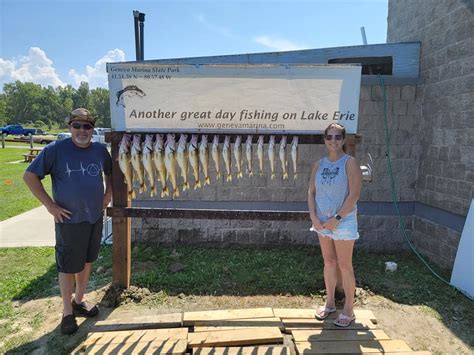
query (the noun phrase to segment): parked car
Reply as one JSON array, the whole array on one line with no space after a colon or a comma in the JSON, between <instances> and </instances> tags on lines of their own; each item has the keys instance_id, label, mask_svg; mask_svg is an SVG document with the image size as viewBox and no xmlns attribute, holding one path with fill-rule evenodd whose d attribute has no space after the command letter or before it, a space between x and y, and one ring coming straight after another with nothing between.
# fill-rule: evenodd
<instances>
[{"instance_id":1,"label":"parked car","mask_svg":"<svg viewBox=\"0 0 474 355\"><path fill-rule=\"evenodd\" d=\"M71 133L69 132L62 132L57 135L57 140L61 140L64 139L69 138L71 137Z\"/></svg>"},{"instance_id":2,"label":"parked car","mask_svg":"<svg viewBox=\"0 0 474 355\"><path fill-rule=\"evenodd\" d=\"M29 135L33 135L36 133L36 129L32 128L25 128L21 125L8 125L4 127L0 127L0 134L11 135L23 135L27 136Z\"/></svg>"},{"instance_id":3,"label":"parked car","mask_svg":"<svg viewBox=\"0 0 474 355\"><path fill-rule=\"evenodd\" d=\"M97 142L105 144L105 132L107 132L111 130L110 128L102 128L98 127L93 129L92 142ZM64 133L60 133L57 135L57 139L59 140L72 137L70 132L62 132Z\"/></svg>"}]
</instances>

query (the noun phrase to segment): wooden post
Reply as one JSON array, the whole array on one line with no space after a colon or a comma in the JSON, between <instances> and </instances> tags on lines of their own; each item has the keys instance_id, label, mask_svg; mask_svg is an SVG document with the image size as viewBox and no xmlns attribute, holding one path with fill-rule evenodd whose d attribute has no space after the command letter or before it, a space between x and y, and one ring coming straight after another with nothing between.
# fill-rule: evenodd
<instances>
[{"instance_id":1,"label":"wooden post","mask_svg":"<svg viewBox=\"0 0 474 355\"><path fill-rule=\"evenodd\" d=\"M6 135L2 133L1 135L2 145L2 149L5 148L5 139Z\"/></svg>"},{"instance_id":2,"label":"wooden post","mask_svg":"<svg viewBox=\"0 0 474 355\"><path fill-rule=\"evenodd\" d=\"M33 148L33 135L31 134L30 133L28 137L29 137L30 148Z\"/></svg>"},{"instance_id":3,"label":"wooden post","mask_svg":"<svg viewBox=\"0 0 474 355\"><path fill-rule=\"evenodd\" d=\"M346 137L346 141L345 145L346 153L350 155L355 157L356 151L356 143L360 140L360 136L351 135L347 135Z\"/></svg>"},{"instance_id":4,"label":"wooden post","mask_svg":"<svg viewBox=\"0 0 474 355\"><path fill-rule=\"evenodd\" d=\"M117 286L128 288L130 285L131 271L131 219L126 217L112 217L113 249L113 278L112 283ZM127 187L124 181L124 177L121 171L117 160L119 151L119 146L123 133L119 132L111 132L112 158L112 172L113 194L113 207L130 207L131 204L128 198Z\"/></svg>"}]
</instances>

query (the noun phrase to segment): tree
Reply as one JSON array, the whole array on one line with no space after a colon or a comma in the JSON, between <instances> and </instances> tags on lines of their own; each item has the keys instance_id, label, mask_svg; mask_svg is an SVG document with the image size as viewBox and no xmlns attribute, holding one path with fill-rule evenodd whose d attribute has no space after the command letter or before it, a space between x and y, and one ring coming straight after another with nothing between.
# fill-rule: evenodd
<instances>
[{"instance_id":1,"label":"tree","mask_svg":"<svg viewBox=\"0 0 474 355\"><path fill-rule=\"evenodd\" d=\"M41 112L41 104L42 88L40 85L29 82L25 83L18 81L14 83L8 83L4 85L4 94L6 98L6 103L5 114L10 123L24 123L28 121L35 120Z\"/></svg>"},{"instance_id":2,"label":"tree","mask_svg":"<svg viewBox=\"0 0 474 355\"><path fill-rule=\"evenodd\" d=\"M97 121L95 125L105 127L111 127L110 115L110 111L109 90L102 88L97 88L92 90L91 89L90 98L90 109L93 114L97 116Z\"/></svg>"},{"instance_id":3,"label":"tree","mask_svg":"<svg viewBox=\"0 0 474 355\"><path fill-rule=\"evenodd\" d=\"M89 84L86 82L81 82L80 86L79 87L75 92L72 97L74 109L80 107L84 108L88 108L89 106L89 97L90 93L89 88Z\"/></svg>"}]
</instances>

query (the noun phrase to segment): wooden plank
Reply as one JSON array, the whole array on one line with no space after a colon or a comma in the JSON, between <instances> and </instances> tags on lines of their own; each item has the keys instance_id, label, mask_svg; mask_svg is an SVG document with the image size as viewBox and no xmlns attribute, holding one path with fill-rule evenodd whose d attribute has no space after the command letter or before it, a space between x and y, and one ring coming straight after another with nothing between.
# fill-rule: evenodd
<instances>
[{"instance_id":1,"label":"wooden plank","mask_svg":"<svg viewBox=\"0 0 474 355\"><path fill-rule=\"evenodd\" d=\"M344 328L338 327L333 324L334 319L326 319L322 321L315 319L305 319L295 318L297 319L289 318L283 318L282 321L284 325L286 331L290 331L300 329L332 329L345 330L349 329L356 330L364 330L378 329L378 326L372 320L368 319L357 319L348 327Z\"/></svg>"},{"instance_id":2,"label":"wooden plank","mask_svg":"<svg viewBox=\"0 0 474 355\"><path fill-rule=\"evenodd\" d=\"M193 347L231 346L250 345L266 344L279 343L283 343L283 335L277 327L261 327L263 328L250 329L228 330L207 332L189 333L188 336L188 345Z\"/></svg>"},{"instance_id":3,"label":"wooden plank","mask_svg":"<svg viewBox=\"0 0 474 355\"><path fill-rule=\"evenodd\" d=\"M182 323L182 313L174 313L172 314L166 314L149 316L137 317L123 319L105 320L96 322L93 329L94 332L116 331L125 330L146 329L169 328L174 328L181 327Z\"/></svg>"},{"instance_id":4,"label":"wooden plank","mask_svg":"<svg viewBox=\"0 0 474 355\"><path fill-rule=\"evenodd\" d=\"M382 330L375 329L368 331L370 330L348 330L342 331L338 330L316 329L310 330L293 330L291 333L293 336L295 342L304 342L327 341L350 341L381 340L388 340L391 338Z\"/></svg>"},{"instance_id":5,"label":"wooden plank","mask_svg":"<svg viewBox=\"0 0 474 355\"><path fill-rule=\"evenodd\" d=\"M281 330L285 329L282 322L281 322L280 318L274 317L267 318L248 318L240 319L218 320L214 320L194 321L194 332L202 331L223 330L248 328L263 327L277 327Z\"/></svg>"},{"instance_id":6,"label":"wooden plank","mask_svg":"<svg viewBox=\"0 0 474 355\"><path fill-rule=\"evenodd\" d=\"M142 355L149 354L157 354L178 355L185 354L187 346L186 340L181 339L179 340L156 340L132 342L120 343L113 343L97 344L86 347L85 354L123 354L132 355L138 354Z\"/></svg>"},{"instance_id":7,"label":"wooden plank","mask_svg":"<svg viewBox=\"0 0 474 355\"><path fill-rule=\"evenodd\" d=\"M411 350L405 342L401 340L382 340L378 341L346 341L324 342L315 342L311 343L307 342L299 342L295 343L298 354L340 354L349 353L353 354L372 353L383 353L385 354L389 352L411 352Z\"/></svg>"},{"instance_id":8,"label":"wooden plank","mask_svg":"<svg viewBox=\"0 0 474 355\"><path fill-rule=\"evenodd\" d=\"M249 346L245 347L209 347L195 348L192 355L290 355L290 351L288 347L284 346Z\"/></svg>"},{"instance_id":9,"label":"wooden plank","mask_svg":"<svg viewBox=\"0 0 474 355\"><path fill-rule=\"evenodd\" d=\"M303 309L295 309L287 308L289 309L281 308L275 308L273 309L275 317L284 318L307 318L311 319L315 318L315 314L316 310L315 308ZM358 309L354 309L355 318L375 319L373 312L369 310ZM328 318L336 318L338 311L330 314Z\"/></svg>"},{"instance_id":10,"label":"wooden plank","mask_svg":"<svg viewBox=\"0 0 474 355\"><path fill-rule=\"evenodd\" d=\"M89 335L84 342L85 345L119 343L131 343L143 341L162 340L164 341L186 339L188 334L188 328L172 328L170 329L153 329L145 330L123 331L96 332Z\"/></svg>"},{"instance_id":11,"label":"wooden plank","mask_svg":"<svg viewBox=\"0 0 474 355\"><path fill-rule=\"evenodd\" d=\"M221 320L242 319L255 318L265 318L274 317L272 308L269 307L265 308L241 309L217 310L204 311L190 312L185 312L183 315L183 325L186 326L192 325L196 322L210 321Z\"/></svg>"},{"instance_id":12,"label":"wooden plank","mask_svg":"<svg viewBox=\"0 0 474 355\"><path fill-rule=\"evenodd\" d=\"M113 273L112 279L112 283L120 287L128 288L130 284L131 272L131 219L127 217L112 217L113 251L113 265L112 269ZM123 134L113 132L112 137L112 174L113 196L112 200L114 208L127 208L131 206L131 202L128 198L127 187L124 181L124 177L121 171L118 162L119 144Z\"/></svg>"}]
</instances>

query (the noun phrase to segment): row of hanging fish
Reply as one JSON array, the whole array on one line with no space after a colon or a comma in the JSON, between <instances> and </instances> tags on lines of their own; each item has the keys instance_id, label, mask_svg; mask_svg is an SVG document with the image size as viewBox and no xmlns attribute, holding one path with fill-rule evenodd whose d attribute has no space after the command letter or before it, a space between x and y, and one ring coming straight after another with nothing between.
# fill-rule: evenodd
<instances>
[{"instance_id":1,"label":"row of hanging fish","mask_svg":"<svg viewBox=\"0 0 474 355\"><path fill-rule=\"evenodd\" d=\"M170 196L179 197L178 172L183 179L182 190L185 191L190 189L188 177L189 166L194 179L194 189L210 184L209 167L209 151L214 164L217 179L221 180L221 156L224 163L226 182L232 181L232 160L231 156L233 152L238 180L243 177L243 148L242 136L237 136L231 149L231 136L225 136L221 152L219 142L219 135L214 135L210 150L209 148L208 135L202 134L200 141L198 135L193 134L188 144L188 135L181 134L178 143L174 134L167 134L165 142L163 134L147 134L143 143L140 134L124 134L120 143L118 160L120 168L124 175L129 196L134 198L133 181L135 175L138 180L140 193L145 192L145 179L147 179L151 190L150 195L154 196L158 194L156 180L161 182L161 197ZM279 143L278 152L283 179L289 180L287 152L287 137L283 135ZM252 162L253 158L253 135L248 135L245 144L245 154L248 176L252 177L254 173ZM275 178L276 145L275 136L271 135L269 141L267 153L270 163L271 179ZM260 177L263 175L264 163L264 135L259 135L257 142L257 153ZM291 144L291 158L293 165L293 178L297 180L298 137L296 135ZM171 183L172 191L168 191L167 181ZM205 179L201 181L201 171L202 171Z\"/></svg>"}]
</instances>

